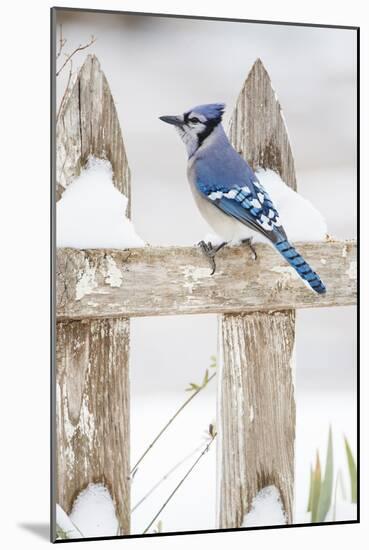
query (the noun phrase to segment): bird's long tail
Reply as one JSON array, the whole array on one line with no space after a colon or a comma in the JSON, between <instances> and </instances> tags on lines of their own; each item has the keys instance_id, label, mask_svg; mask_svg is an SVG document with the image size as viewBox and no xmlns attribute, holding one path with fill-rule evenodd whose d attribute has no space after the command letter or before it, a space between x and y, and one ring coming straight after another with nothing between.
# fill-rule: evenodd
<instances>
[{"instance_id":1,"label":"bird's long tail","mask_svg":"<svg viewBox=\"0 0 369 550\"><path fill-rule=\"evenodd\" d=\"M275 243L275 246L280 253L295 270L302 279L307 282L314 291L320 294L324 294L326 292L326 288L319 277L311 268L303 258L287 240L283 240Z\"/></svg>"}]
</instances>

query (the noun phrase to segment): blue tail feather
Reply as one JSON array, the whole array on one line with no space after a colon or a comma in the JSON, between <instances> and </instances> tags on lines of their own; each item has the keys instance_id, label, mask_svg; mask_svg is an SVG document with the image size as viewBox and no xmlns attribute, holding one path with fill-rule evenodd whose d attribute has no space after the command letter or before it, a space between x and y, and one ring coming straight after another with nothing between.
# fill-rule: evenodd
<instances>
[{"instance_id":1,"label":"blue tail feather","mask_svg":"<svg viewBox=\"0 0 369 550\"><path fill-rule=\"evenodd\" d=\"M296 250L287 240L284 240L274 244L277 249L286 260L296 271L301 278L306 281L314 291L320 294L324 294L326 292L326 288L323 283L319 277L311 268L303 258Z\"/></svg>"}]
</instances>

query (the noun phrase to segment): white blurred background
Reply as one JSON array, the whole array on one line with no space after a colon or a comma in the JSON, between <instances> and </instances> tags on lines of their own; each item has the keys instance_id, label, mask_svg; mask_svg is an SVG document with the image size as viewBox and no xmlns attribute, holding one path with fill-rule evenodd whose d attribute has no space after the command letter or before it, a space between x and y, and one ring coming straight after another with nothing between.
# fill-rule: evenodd
<instances>
[{"instance_id":1,"label":"white blurred background","mask_svg":"<svg viewBox=\"0 0 369 550\"><path fill-rule=\"evenodd\" d=\"M299 191L314 203L326 217L330 234L343 239L354 238L356 225L356 142L356 36L353 31L345 30L133 16L59 12L58 20L68 41L64 50L69 53L93 34L98 40L90 49L73 57L75 70L83 63L86 53L96 53L107 77L117 107L132 175L132 216L137 232L151 244L194 244L209 231L196 209L186 181L186 158L183 145L174 131L158 120L159 115L180 113L197 104L223 100L227 105L226 126L239 92L253 62L259 56L267 68L284 111L296 164ZM341 434L346 433L354 449L356 442L356 311L352 307L297 311L296 369L297 427L296 450L296 522L305 521L310 465L317 447L324 455L329 424L333 428L336 466L346 470ZM216 316L197 316L136 319L132 321L131 355L132 463L176 408L187 396L183 390L189 382L199 381L217 347L217 321ZM142 465L133 482L133 504L173 465L201 442L202 433L215 416L215 384L202 393ZM215 453L213 448L200 463L199 467L176 495L161 516L165 531L215 528ZM142 532L181 475L180 470L133 514L133 532ZM58 99L62 96L68 78L66 69L58 79Z\"/></svg>"}]
</instances>

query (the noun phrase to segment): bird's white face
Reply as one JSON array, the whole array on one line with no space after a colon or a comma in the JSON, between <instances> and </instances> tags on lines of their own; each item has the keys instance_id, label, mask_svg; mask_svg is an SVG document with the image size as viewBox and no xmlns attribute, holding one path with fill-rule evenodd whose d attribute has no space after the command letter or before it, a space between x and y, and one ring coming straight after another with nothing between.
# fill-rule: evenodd
<instances>
[{"instance_id":1,"label":"bird's white face","mask_svg":"<svg viewBox=\"0 0 369 550\"><path fill-rule=\"evenodd\" d=\"M190 158L201 145L206 138L210 135L212 131L219 121L209 120L202 114L195 111L190 111L179 116L164 116L159 118L165 122L174 125L181 138L185 144L189 156Z\"/></svg>"},{"instance_id":2,"label":"bird's white face","mask_svg":"<svg viewBox=\"0 0 369 550\"><path fill-rule=\"evenodd\" d=\"M207 130L206 118L202 115L195 112L188 112L181 116L182 124L177 126L176 127L178 133L185 144L189 157L197 150L201 143L201 137Z\"/></svg>"}]
</instances>

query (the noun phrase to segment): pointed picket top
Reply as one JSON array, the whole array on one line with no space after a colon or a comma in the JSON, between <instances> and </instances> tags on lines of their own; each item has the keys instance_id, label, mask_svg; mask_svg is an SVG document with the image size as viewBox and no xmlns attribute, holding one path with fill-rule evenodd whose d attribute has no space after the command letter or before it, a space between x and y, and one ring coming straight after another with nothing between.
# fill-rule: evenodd
<instances>
[{"instance_id":1,"label":"pointed picket top","mask_svg":"<svg viewBox=\"0 0 369 550\"><path fill-rule=\"evenodd\" d=\"M114 183L116 187L130 199L130 172L117 113L112 95L106 78L95 55L88 55L76 78L74 83L61 108L57 119L56 134L57 151L56 156L57 182L56 199L60 199L65 189L80 172L90 155L111 161L112 166ZM127 216L130 211L130 201L128 201Z\"/></svg>"},{"instance_id":2,"label":"pointed picket top","mask_svg":"<svg viewBox=\"0 0 369 550\"><path fill-rule=\"evenodd\" d=\"M229 134L231 142L238 152L247 160L254 170L259 167L271 169L279 173L282 179L291 187L296 190L296 179L294 163L288 134L280 104L273 89L269 75L259 57L255 62L248 75L238 98L231 122Z\"/></svg>"}]
</instances>

